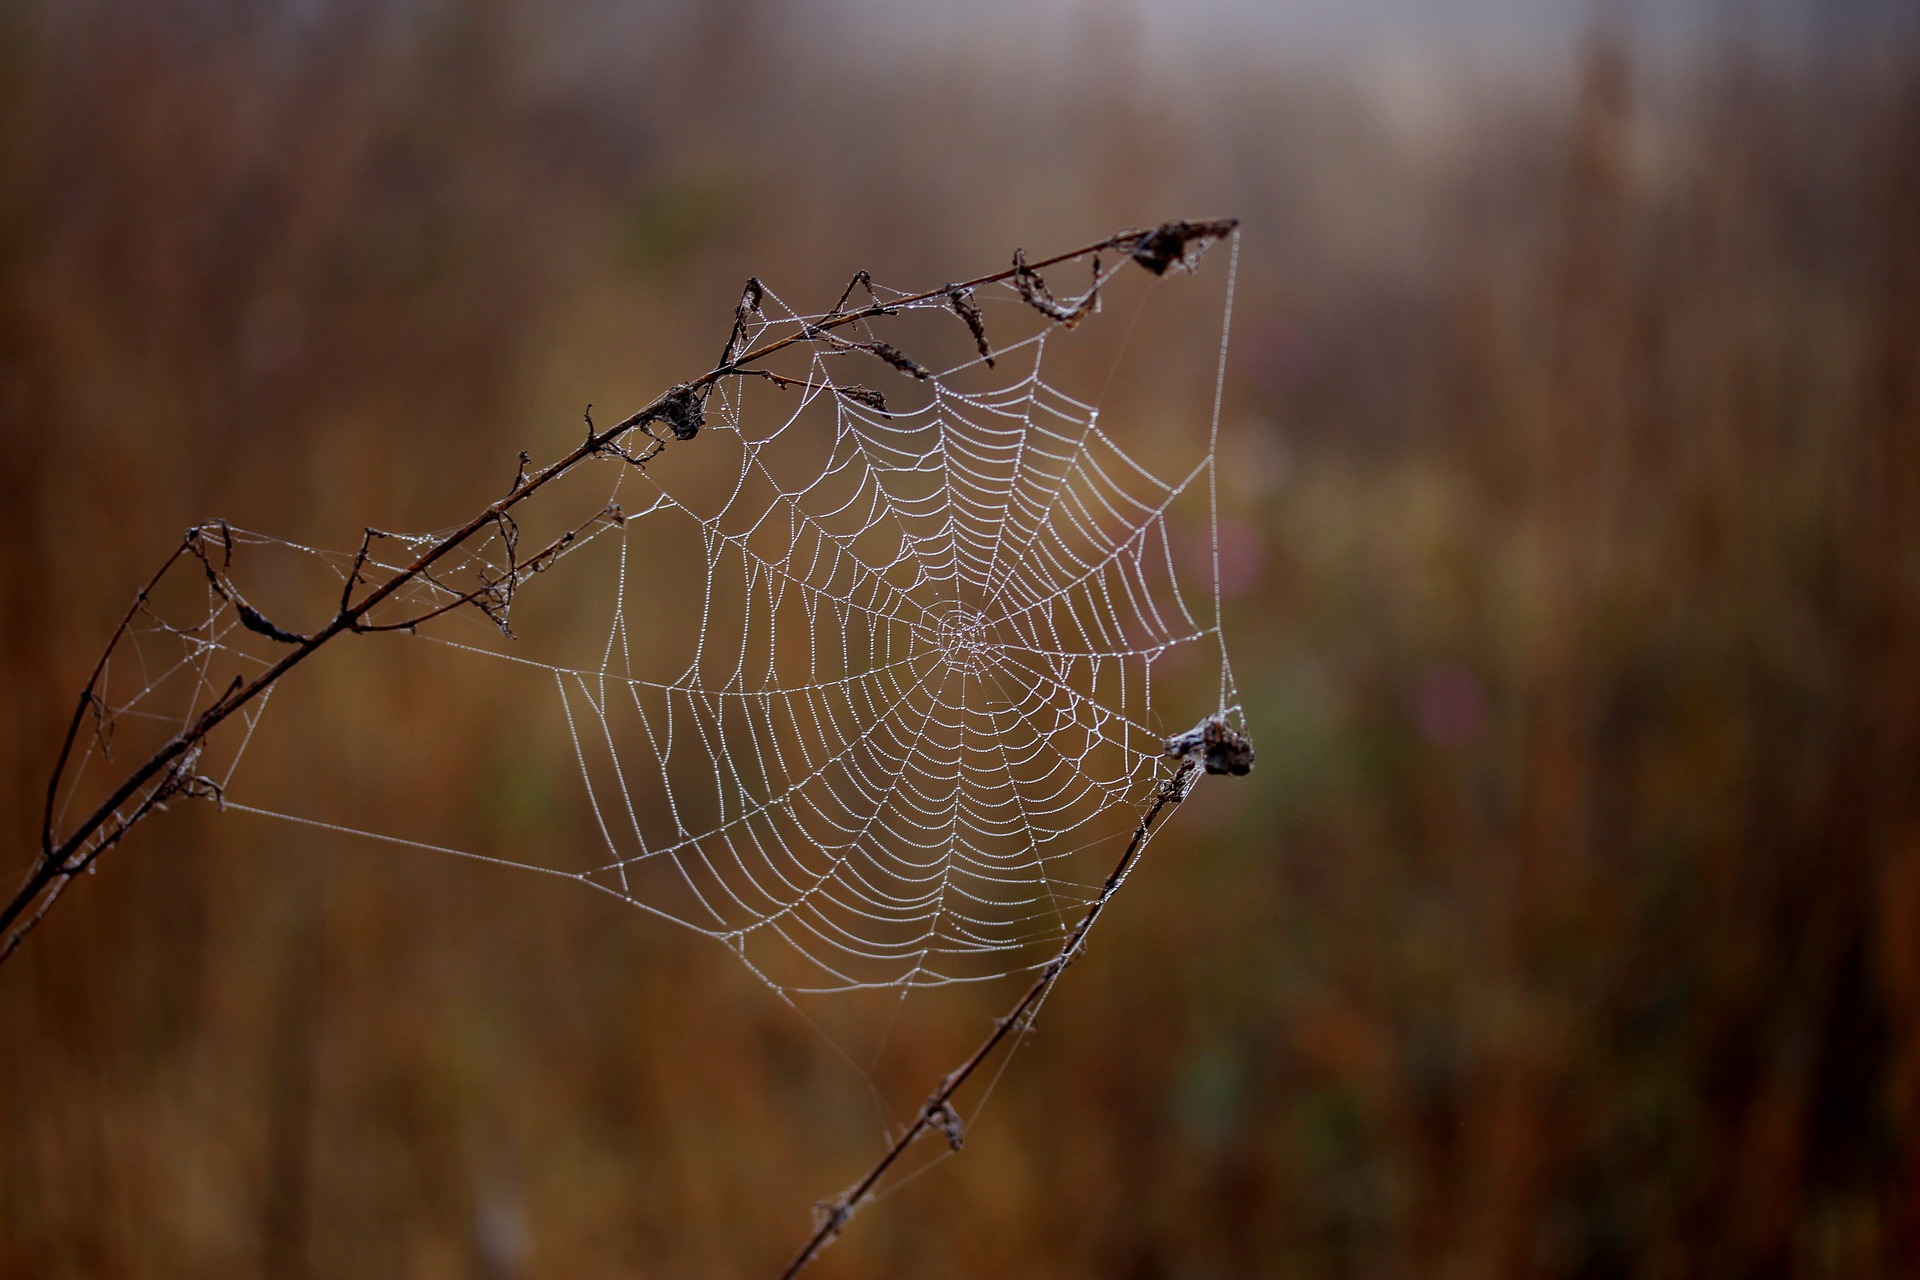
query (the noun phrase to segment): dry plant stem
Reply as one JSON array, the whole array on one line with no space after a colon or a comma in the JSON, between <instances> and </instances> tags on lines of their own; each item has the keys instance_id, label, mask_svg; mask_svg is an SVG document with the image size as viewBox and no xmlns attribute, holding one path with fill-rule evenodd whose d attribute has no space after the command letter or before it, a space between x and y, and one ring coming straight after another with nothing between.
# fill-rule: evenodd
<instances>
[{"instance_id":1,"label":"dry plant stem","mask_svg":"<svg viewBox=\"0 0 1920 1280\"><path fill-rule=\"evenodd\" d=\"M950 1142L957 1131L950 1102L967 1080L991 1057L1009 1035L1023 1027L1069 965L1078 957L1086 938L1110 899L1133 867L1158 823L1189 794L1203 766L1188 760L1162 784L1112 872L1054 959L1048 962L1028 990L967 1059L944 1078L924 1102L915 1117L865 1175L827 1208L818 1227L780 1274L780 1280L792 1280L836 1238L861 1204L870 1198L878 1183L919 1137L931 1131L947 1132Z\"/></svg>"},{"instance_id":2,"label":"dry plant stem","mask_svg":"<svg viewBox=\"0 0 1920 1280\"><path fill-rule=\"evenodd\" d=\"M603 432L590 429L582 445L530 477L520 476L512 489L355 604L351 600L354 578L350 578L337 615L319 631L299 639L285 656L248 683L238 678L191 722L127 775L99 805L62 838L54 830L57 796L87 714L105 712L97 693L108 659L161 577L205 535L194 529L143 590L111 639L80 697L49 784L38 857L16 893L0 913L0 963L7 961L71 881L158 805L199 785L203 793L217 793L189 772L199 746L214 729L273 687L282 677L341 634L387 629L365 621L372 611L484 529L497 527L510 511L585 460L610 453L617 457L620 438L664 418L674 397L704 391L725 376L753 372L746 367L797 343L817 340L828 331L903 307L948 298L951 292L1006 281L1019 274L1112 248L1132 253L1166 228L1154 232L1130 230L1049 258L880 304L833 313L795 334L727 359L703 376L672 390ZM151 784L152 788L126 813L121 809ZM488 587L454 602L476 602ZM666 443L657 437L650 458Z\"/></svg>"}]
</instances>

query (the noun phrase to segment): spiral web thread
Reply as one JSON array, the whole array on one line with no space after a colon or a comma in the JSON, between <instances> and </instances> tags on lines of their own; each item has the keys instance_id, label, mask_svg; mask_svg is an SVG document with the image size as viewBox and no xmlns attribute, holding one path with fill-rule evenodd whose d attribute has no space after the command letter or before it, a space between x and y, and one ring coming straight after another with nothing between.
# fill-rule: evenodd
<instances>
[{"instance_id":1,"label":"spiral web thread","mask_svg":"<svg viewBox=\"0 0 1920 1280\"><path fill-rule=\"evenodd\" d=\"M1128 262L1095 260L1088 294L1043 308L1009 282L979 296L987 333L1034 331L931 372L880 340L886 321L845 337L820 334L825 313L799 314L755 285L728 354L797 335L796 361L777 389L749 377L717 382L699 438L647 466L622 458L609 502L534 559L505 523L458 563L409 587L391 607L419 615L489 581L495 629L431 622L417 635L551 682L600 847L570 867L499 858L249 802L236 771L267 703L251 708L224 761L194 762L223 807L571 878L725 943L780 993L923 987L984 980L1049 964L1172 767L1166 742L1210 715L1237 722L1241 711L1221 631L1215 500L1219 383L1201 449L1140 448L1103 427L1099 408L1043 378L1050 348L1115 319L1091 304ZM203 615L182 623L149 608L112 662L106 724L145 717L182 725L222 689L232 664L258 671L273 657L234 587L209 568ZM597 546L612 577L611 620L598 663L543 662L504 634L514 589ZM650 580L675 538L703 593L697 631L649 634L660 585ZM345 582L357 558L220 526L218 551L229 560L258 547L312 558ZM359 572L391 572L442 535L381 535ZM957 324L965 310L944 297L899 307ZM887 388L883 396L842 377L850 367ZM867 284L873 302L893 306L908 296ZM709 457L706 479L688 478L695 449ZM1158 692L1172 670L1177 706Z\"/></svg>"}]
</instances>

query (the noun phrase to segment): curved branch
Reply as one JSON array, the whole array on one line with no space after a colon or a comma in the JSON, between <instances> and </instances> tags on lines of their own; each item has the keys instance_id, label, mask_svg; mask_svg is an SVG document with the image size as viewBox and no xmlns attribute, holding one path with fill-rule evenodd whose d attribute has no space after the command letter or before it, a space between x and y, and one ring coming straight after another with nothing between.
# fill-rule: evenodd
<instances>
[{"instance_id":1,"label":"curved branch","mask_svg":"<svg viewBox=\"0 0 1920 1280\"><path fill-rule=\"evenodd\" d=\"M333 619L308 637L285 631L273 637L289 645L288 652L249 682L237 682L125 777L98 806L62 837L53 830L58 795L72 762L74 746L87 714L103 714L99 690L108 660L165 574L186 554L206 556L201 544L209 528L219 527L229 556L233 547L223 525L194 527L144 587L111 637L80 696L49 781L38 856L21 885L0 912L0 965L13 954L72 878L168 796L178 792L191 760L210 733L341 634L385 630L387 625L367 622L370 613L410 584L430 576L430 570L483 530L498 527L512 510L584 461L611 453L644 464L673 441L690 441L699 430L702 395L723 377L755 373L751 366L790 346L829 339L830 331L901 308L933 302L945 305L955 292L1019 278L1033 270L1110 249L1125 252L1155 274L1166 269L1169 242L1179 247L1224 233L1225 224L1178 222L1151 230L1127 229L1090 244L1028 264L1019 256L1012 268L917 293L893 302L834 312L792 334L736 355L749 305L744 296L721 363L700 377L672 388L641 409L601 432L589 420L586 438L565 456L529 477L524 457L512 491L491 503L354 604L352 595L366 568L369 545L378 531L367 530ZM619 442L637 430L650 438L647 449L629 456ZM477 603L502 584L496 582L453 603ZM442 612L437 609L409 621L414 626ZM664 436L650 430L657 421L671 428ZM139 796L131 814L120 811Z\"/></svg>"}]
</instances>

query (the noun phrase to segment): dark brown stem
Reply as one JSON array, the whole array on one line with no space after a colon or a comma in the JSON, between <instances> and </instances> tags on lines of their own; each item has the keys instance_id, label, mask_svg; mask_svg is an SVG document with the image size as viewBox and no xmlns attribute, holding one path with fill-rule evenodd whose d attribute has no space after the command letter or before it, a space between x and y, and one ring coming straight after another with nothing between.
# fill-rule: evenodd
<instances>
[{"instance_id":1,"label":"dark brown stem","mask_svg":"<svg viewBox=\"0 0 1920 1280\"><path fill-rule=\"evenodd\" d=\"M817 1228L780 1274L780 1280L792 1280L834 1240L861 1204L871 1197L878 1183L920 1136L930 1131L957 1132L950 1100L1012 1033L1024 1027L1066 968L1077 958L1091 929L1139 857L1155 827L1169 811L1185 799L1202 769L1198 762L1189 761L1181 765L1159 788L1116 866L1056 956L1043 967L1039 976L970 1056L944 1078L924 1102L915 1117L863 1177L829 1206Z\"/></svg>"}]
</instances>

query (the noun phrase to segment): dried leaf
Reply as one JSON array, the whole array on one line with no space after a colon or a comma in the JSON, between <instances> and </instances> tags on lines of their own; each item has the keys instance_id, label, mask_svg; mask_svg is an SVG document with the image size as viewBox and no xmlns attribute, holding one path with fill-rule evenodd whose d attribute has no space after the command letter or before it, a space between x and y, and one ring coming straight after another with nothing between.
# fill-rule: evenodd
<instances>
[{"instance_id":1,"label":"dried leaf","mask_svg":"<svg viewBox=\"0 0 1920 1280\"><path fill-rule=\"evenodd\" d=\"M244 601L234 597L233 604L243 625L249 630L283 644L305 644L309 637L283 629L277 626Z\"/></svg>"},{"instance_id":2,"label":"dried leaf","mask_svg":"<svg viewBox=\"0 0 1920 1280\"><path fill-rule=\"evenodd\" d=\"M687 384L676 385L664 398L657 417L665 420L676 440L684 441L693 439L704 424L704 411L699 397Z\"/></svg>"},{"instance_id":3,"label":"dried leaf","mask_svg":"<svg viewBox=\"0 0 1920 1280\"><path fill-rule=\"evenodd\" d=\"M1250 740L1243 734L1234 729L1219 715L1211 715L1192 729L1166 740L1165 753L1168 757L1201 764L1207 774L1229 774L1242 777L1250 771L1255 760L1255 750Z\"/></svg>"},{"instance_id":4,"label":"dried leaf","mask_svg":"<svg viewBox=\"0 0 1920 1280\"><path fill-rule=\"evenodd\" d=\"M1196 269L1205 251L1212 243L1229 235L1239 225L1236 218L1192 222L1180 220L1168 222L1143 235L1132 250L1132 259L1156 275L1163 275L1170 269L1190 272Z\"/></svg>"},{"instance_id":5,"label":"dried leaf","mask_svg":"<svg viewBox=\"0 0 1920 1280\"><path fill-rule=\"evenodd\" d=\"M946 294L954 310L966 324L974 340L980 355L989 369L996 366L986 335L983 316L975 303L972 290L950 284Z\"/></svg>"},{"instance_id":6,"label":"dried leaf","mask_svg":"<svg viewBox=\"0 0 1920 1280\"><path fill-rule=\"evenodd\" d=\"M1014 282L1023 300L1038 311L1066 327L1074 327L1086 313L1098 293L1091 291L1078 305L1068 306L1058 302L1039 274L1027 265L1023 250L1016 249L1013 264Z\"/></svg>"},{"instance_id":7,"label":"dried leaf","mask_svg":"<svg viewBox=\"0 0 1920 1280\"><path fill-rule=\"evenodd\" d=\"M837 385L833 387L834 391L844 398L867 406L884 413L888 412L887 405L884 396L880 391L868 388L859 384L849 384L843 386Z\"/></svg>"},{"instance_id":8,"label":"dried leaf","mask_svg":"<svg viewBox=\"0 0 1920 1280\"><path fill-rule=\"evenodd\" d=\"M923 381L928 379L931 375L927 369L889 344L878 341L861 345L861 348L869 352L902 372Z\"/></svg>"}]
</instances>

